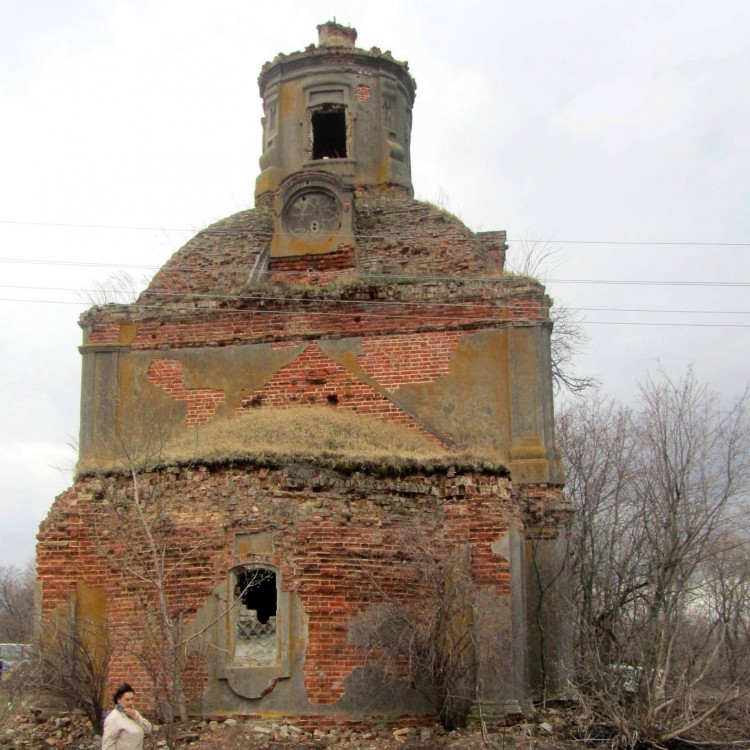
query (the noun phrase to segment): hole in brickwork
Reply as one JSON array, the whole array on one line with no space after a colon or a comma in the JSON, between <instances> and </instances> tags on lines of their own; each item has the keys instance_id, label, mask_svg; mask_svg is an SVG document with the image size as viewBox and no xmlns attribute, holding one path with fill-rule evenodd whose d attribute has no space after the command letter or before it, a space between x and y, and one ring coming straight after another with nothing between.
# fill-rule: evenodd
<instances>
[{"instance_id":1,"label":"hole in brickwork","mask_svg":"<svg viewBox=\"0 0 750 750\"><path fill-rule=\"evenodd\" d=\"M328 403L333 404L337 404L339 401L338 396L335 394L328 394L327 399Z\"/></svg>"},{"instance_id":2,"label":"hole in brickwork","mask_svg":"<svg viewBox=\"0 0 750 750\"><path fill-rule=\"evenodd\" d=\"M314 160L347 157L345 108L341 106L327 105L312 112L311 120L312 124L312 156Z\"/></svg>"},{"instance_id":3,"label":"hole in brickwork","mask_svg":"<svg viewBox=\"0 0 750 750\"><path fill-rule=\"evenodd\" d=\"M277 584L276 575L273 571L262 568L249 568L236 572L235 596L238 601L234 618L235 637L234 658L234 665L251 667L264 666L274 663L277 655L276 633L277 629Z\"/></svg>"},{"instance_id":4,"label":"hole in brickwork","mask_svg":"<svg viewBox=\"0 0 750 750\"><path fill-rule=\"evenodd\" d=\"M266 624L271 616L275 617L277 608L276 595L276 577L273 571L262 569L254 569L241 571L237 577L237 584L242 605L248 610L257 612L257 619L262 624Z\"/></svg>"}]
</instances>

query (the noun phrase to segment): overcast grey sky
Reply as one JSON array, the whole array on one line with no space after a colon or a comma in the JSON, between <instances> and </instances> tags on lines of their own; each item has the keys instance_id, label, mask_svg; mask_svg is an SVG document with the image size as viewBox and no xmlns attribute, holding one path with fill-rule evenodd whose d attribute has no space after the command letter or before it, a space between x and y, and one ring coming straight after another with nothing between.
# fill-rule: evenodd
<instances>
[{"instance_id":1,"label":"overcast grey sky","mask_svg":"<svg viewBox=\"0 0 750 750\"><path fill-rule=\"evenodd\" d=\"M33 557L35 530L56 495L69 485L74 455L66 444L77 436L80 368L79 292L124 266L137 278L165 261L198 228L251 205L261 141L257 76L264 61L317 41L316 24L333 18L358 28L358 47L377 46L408 62L418 84L413 133L413 180L418 198L441 199L474 230L506 229L512 241L541 239L560 250L548 276L549 294L580 310L590 342L578 370L599 375L606 393L627 400L644 377L661 366L676 378L693 362L697 375L726 396L739 394L750 378L750 96L750 4L745 0L605 0L443 1L275 2L168 0L0 0L0 228L2 389L5 407L0 432L0 564L22 564Z\"/></svg>"}]
</instances>

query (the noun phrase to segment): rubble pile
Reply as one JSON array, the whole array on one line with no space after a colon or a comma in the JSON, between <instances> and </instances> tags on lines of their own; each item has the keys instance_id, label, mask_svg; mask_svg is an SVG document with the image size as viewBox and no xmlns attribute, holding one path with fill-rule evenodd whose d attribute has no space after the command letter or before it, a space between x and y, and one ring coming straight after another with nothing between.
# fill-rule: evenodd
<instances>
[{"instance_id":1,"label":"rubble pile","mask_svg":"<svg viewBox=\"0 0 750 750\"><path fill-rule=\"evenodd\" d=\"M76 714L52 717L45 716L41 711L30 709L26 712L14 716L5 721L0 732L0 750L20 748L31 750L52 750L65 748L67 750L95 750L101 747L101 738L94 735L90 721L85 716Z\"/></svg>"},{"instance_id":2,"label":"rubble pile","mask_svg":"<svg viewBox=\"0 0 750 750\"><path fill-rule=\"evenodd\" d=\"M484 750L488 748L525 749L532 743L537 750L559 750L582 747L576 743L560 740L566 721L557 711L548 709L537 721L510 723L503 727L494 726L484 737L479 727L447 733L441 726L351 726L308 730L292 724L230 718L219 720L198 719L176 727L177 747L186 750L271 750L289 748L304 750L403 750ZM101 738L94 734L90 721L83 714L53 715L35 708L28 708L4 719L0 724L0 750L101 750ZM144 747L150 750L160 750L167 746L163 730L156 726L154 734L146 740Z\"/></svg>"},{"instance_id":3,"label":"rubble pile","mask_svg":"<svg viewBox=\"0 0 750 750\"><path fill-rule=\"evenodd\" d=\"M247 747L249 741L265 740L274 743L300 743L301 747L349 748L368 747L375 747L378 740L390 740L390 744L394 746L406 743L408 739L427 743L439 736L443 736L447 733L440 727L409 727L372 729L332 728L307 731L291 724L263 724L228 719L222 722L213 721L201 723L196 727L202 739L202 745L212 746L217 742L219 735L229 735L228 729L233 730L231 734L240 746Z\"/></svg>"}]
</instances>

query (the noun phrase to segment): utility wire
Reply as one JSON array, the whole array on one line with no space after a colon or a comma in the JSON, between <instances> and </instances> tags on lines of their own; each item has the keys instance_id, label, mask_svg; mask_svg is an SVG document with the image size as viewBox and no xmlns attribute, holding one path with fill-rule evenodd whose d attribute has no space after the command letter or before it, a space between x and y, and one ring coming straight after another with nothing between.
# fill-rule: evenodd
<instances>
[{"instance_id":1,"label":"utility wire","mask_svg":"<svg viewBox=\"0 0 750 750\"><path fill-rule=\"evenodd\" d=\"M98 262L57 260L13 258L0 258L0 263L17 264L48 265L82 267L126 268L139 269L148 269L157 270L161 267L157 265L108 263Z\"/></svg>"},{"instance_id":2,"label":"utility wire","mask_svg":"<svg viewBox=\"0 0 750 750\"><path fill-rule=\"evenodd\" d=\"M298 302L308 305L316 304L349 304L364 303L370 306L410 307L427 305L454 308L476 307L476 302L462 302L419 300L410 301L400 300L359 300L306 298L293 296L261 295L256 296L236 295L193 294L191 299L225 300L227 301L238 300ZM583 307L565 306L567 310L578 312L654 313L659 314L692 314L749 315L750 310L708 310L686 309L632 308L604 307ZM73 287L59 287L0 284L0 289L8 289L42 291L56 291L113 295L113 302L117 301L116 295L124 293L116 289L97 289ZM173 297L173 292L151 293L148 296L160 296ZM94 300L81 300L82 304L96 305ZM122 304L136 304L125 302L118 302Z\"/></svg>"},{"instance_id":3,"label":"utility wire","mask_svg":"<svg viewBox=\"0 0 750 750\"><path fill-rule=\"evenodd\" d=\"M7 220L0 219L0 224L7 225L62 228L100 229L113 230L132 230L155 231L167 231L196 232L201 230L189 228L178 228L147 226L114 225L54 222Z\"/></svg>"},{"instance_id":4,"label":"utility wire","mask_svg":"<svg viewBox=\"0 0 750 750\"><path fill-rule=\"evenodd\" d=\"M750 324L738 323L659 322L653 321L594 321L584 320L576 321L582 325L649 326L663 326L701 328L750 328ZM340 318L345 314L356 318L369 317L389 320L414 319L414 315L401 315L397 313L352 311L347 313L319 311L300 311L299 314L308 314L320 317L333 317ZM251 313L255 315L279 315L282 311L264 310L198 309L189 310L191 314L199 316L212 315L241 315ZM475 324L490 323L494 324L509 323L540 322L536 320L514 318L510 321L499 317L465 317L461 322L467 324ZM0 298L0 302L16 302L38 304L64 304L91 307L88 301L47 300L14 298ZM133 304L138 310L163 310L160 305L151 305ZM438 320L445 323L445 316L424 315L422 320Z\"/></svg>"},{"instance_id":5,"label":"utility wire","mask_svg":"<svg viewBox=\"0 0 750 750\"><path fill-rule=\"evenodd\" d=\"M153 226L119 225L7 220L0 219L0 225L7 225L62 228L101 229L121 231L159 231L190 232L203 235L232 235L252 233L257 236L269 236L273 234L288 235L283 232L261 232L252 229L232 228L196 228ZM658 246L732 247L750 247L750 242L691 241L623 240L603 240L507 238L505 242L515 242L578 245ZM466 228L473 235L465 239L474 242L496 243L498 238L481 237L481 232L475 233ZM354 237L358 239L378 239L393 236L389 233L373 235L355 233ZM301 237L301 232L293 235ZM319 237L318 233L310 236Z\"/></svg>"},{"instance_id":6,"label":"utility wire","mask_svg":"<svg viewBox=\"0 0 750 750\"><path fill-rule=\"evenodd\" d=\"M548 278L538 283L546 284L636 285L645 286L685 286L708 287L750 287L750 282L722 281L635 280L593 279L560 279ZM197 269L192 266L161 266L141 264L125 264L79 261L36 259L0 258L0 263L65 266L157 270L161 268L170 272L194 273ZM483 276L417 275L409 275L358 271L358 275L366 279L406 280L411 281L466 281L503 282L510 278L518 278L511 275ZM222 266L200 266L200 272L250 273L253 267L249 265L226 265ZM313 277L325 274L328 272L272 271L274 276L287 275L297 277L303 275Z\"/></svg>"}]
</instances>

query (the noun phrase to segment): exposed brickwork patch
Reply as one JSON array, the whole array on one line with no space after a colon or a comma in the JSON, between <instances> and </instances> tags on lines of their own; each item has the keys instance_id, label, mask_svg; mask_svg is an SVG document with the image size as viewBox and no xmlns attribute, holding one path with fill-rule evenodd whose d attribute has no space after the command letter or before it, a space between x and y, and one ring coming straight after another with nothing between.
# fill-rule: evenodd
<instances>
[{"instance_id":1,"label":"exposed brickwork patch","mask_svg":"<svg viewBox=\"0 0 750 750\"><path fill-rule=\"evenodd\" d=\"M364 84L359 84L355 89L355 95L357 99L361 104L369 100L371 94L371 90L369 86Z\"/></svg>"},{"instance_id":2,"label":"exposed brickwork patch","mask_svg":"<svg viewBox=\"0 0 750 750\"><path fill-rule=\"evenodd\" d=\"M479 236L470 231L458 218L432 204L416 201L393 192L381 192L373 190L361 190L356 193L356 227L358 266L364 273L415 274L428 278L448 275L483 276L501 273L504 238Z\"/></svg>"},{"instance_id":3,"label":"exposed brickwork patch","mask_svg":"<svg viewBox=\"0 0 750 750\"><path fill-rule=\"evenodd\" d=\"M242 400L238 411L255 408L289 408L327 405L336 408L342 408L405 425L438 442L444 444L412 417L370 385L356 378L352 373L325 354L318 345L313 343L308 346L303 353L292 362L279 370L268 383Z\"/></svg>"},{"instance_id":4,"label":"exposed brickwork patch","mask_svg":"<svg viewBox=\"0 0 750 750\"><path fill-rule=\"evenodd\" d=\"M311 283L317 285L326 284L340 276L344 272L349 271L355 267L355 255L353 246L342 245L336 250L329 253L271 258L268 265L269 277L271 281L282 281L286 283Z\"/></svg>"},{"instance_id":5,"label":"exposed brickwork patch","mask_svg":"<svg viewBox=\"0 0 750 750\"><path fill-rule=\"evenodd\" d=\"M537 539L553 539L557 538L559 528L569 524L574 508L572 504L564 495L560 486L549 484L521 484L515 492L528 523L527 537Z\"/></svg>"},{"instance_id":6,"label":"exposed brickwork patch","mask_svg":"<svg viewBox=\"0 0 750 750\"><path fill-rule=\"evenodd\" d=\"M147 373L149 381L161 388L178 400L187 402L188 407L186 421L187 426L199 426L204 424L215 414L217 406L226 399L223 391L208 389L189 389L185 386L183 366L178 360L168 359L155 359L150 364Z\"/></svg>"},{"instance_id":7,"label":"exposed brickwork patch","mask_svg":"<svg viewBox=\"0 0 750 750\"><path fill-rule=\"evenodd\" d=\"M358 361L364 371L382 386L391 391L410 383L421 383L433 381L439 377L448 374L450 358L463 334L456 331L387 337L375 337L364 339L361 344L362 354Z\"/></svg>"},{"instance_id":8,"label":"exposed brickwork patch","mask_svg":"<svg viewBox=\"0 0 750 750\"><path fill-rule=\"evenodd\" d=\"M218 222L204 229L188 242L160 269L139 301L150 306L167 307L175 303L182 306L186 295L210 295L214 302L220 295L231 295L246 287L255 265L262 253L268 250L273 233L273 208L260 206L255 209L241 212Z\"/></svg>"}]
</instances>

